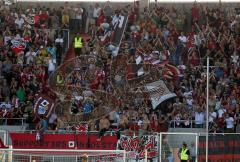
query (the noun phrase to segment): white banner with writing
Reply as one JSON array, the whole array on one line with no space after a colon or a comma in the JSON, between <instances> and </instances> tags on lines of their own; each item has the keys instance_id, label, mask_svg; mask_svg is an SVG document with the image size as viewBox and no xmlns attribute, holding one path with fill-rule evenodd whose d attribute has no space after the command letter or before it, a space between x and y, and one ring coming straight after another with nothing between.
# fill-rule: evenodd
<instances>
[{"instance_id":1,"label":"white banner with writing","mask_svg":"<svg viewBox=\"0 0 240 162\"><path fill-rule=\"evenodd\" d=\"M145 85L145 87L149 93L151 98L151 102L154 109L160 104L164 101L165 101L171 98L176 97L176 94L169 91L169 90L165 84L162 80L158 80L160 81L153 82Z\"/></svg>"}]
</instances>

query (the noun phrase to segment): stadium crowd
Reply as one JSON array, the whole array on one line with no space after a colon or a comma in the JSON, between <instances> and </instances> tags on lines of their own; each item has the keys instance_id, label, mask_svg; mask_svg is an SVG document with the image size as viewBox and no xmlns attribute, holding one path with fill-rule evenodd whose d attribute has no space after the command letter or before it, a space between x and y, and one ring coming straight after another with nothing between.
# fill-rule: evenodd
<instances>
[{"instance_id":1,"label":"stadium crowd","mask_svg":"<svg viewBox=\"0 0 240 162\"><path fill-rule=\"evenodd\" d=\"M169 127L180 128L203 128L206 124L206 58L210 57L209 106L209 124L211 132L240 132L240 39L240 13L235 7L226 7L222 4L212 7L194 3L192 7L183 9L172 7L167 8L160 5L153 5L151 10L145 8L142 12L138 3L117 9L113 7L111 3L108 2L102 6L98 4L85 8L80 5L73 7L67 3L56 9L39 6L29 6L26 10L20 6L15 10L6 6L0 6L0 25L1 31L0 36L0 83L0 113L2 118L21 118L28 114L28 122L37 121L34 117L33 107L36 95L49 88L48 83L48 78L61 63L65 45L63 29L69 28L72 33L81 32L90 36L84 42L82 53L93 56L97 56L105 59L105 67L97 80L97 84L90 93L102 86L105 91L109 91L111 83L109 79L110 73L109 68L111 60L115 58L115 49L111 43L115 28L120 16L128 16L128 23L122 41L125 46L120 47L117 55L123 55L128 59L118 60L124 62L134 60L139 56L153 58L161 63L166 61L179 69L180 74L175 75L171 72L165 73L165 66L158 68L163 75L156 80L162 79L171 92L175 93L177 97L167 101L154 110L149 99L134 98L122 103L112 109L108 117L104 116L91 126L89 130L104 130L115 129L148 132L166 132ZM65 129L65 122L71 120L71 115L59 117L54 114L49 118L50 129ZM116 72L113 76L118 84L124 84ZM94 106L96 101L88 100L87 108ZM8 119L7 124L14 124L15 120ZM75 109L80 109L81 105L75 105ZM129 96L120 96L125 99ZM142 62L147 63L147 59ZM117 91L120 95L121 90Z\"/></svg>"}]
</instances>

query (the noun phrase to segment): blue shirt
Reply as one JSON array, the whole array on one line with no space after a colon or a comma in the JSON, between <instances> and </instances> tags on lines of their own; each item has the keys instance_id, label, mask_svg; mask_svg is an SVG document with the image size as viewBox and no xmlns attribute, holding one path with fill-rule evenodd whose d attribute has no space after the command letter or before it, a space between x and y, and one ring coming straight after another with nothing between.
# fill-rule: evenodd
<instances>
[{"instance_id":1,"label":"blue shirt","mask_svg":"<svg viewBox=\"0 0 240 162\"><path fill-rule=\"evenodd\" d=\"M215 72L217 78L223 78L224 76L224 72L222 68L217 68Z\"/></svg>"},{"instance_id":2,"label":"blue shirt","mask_svg":"<svg viewBox=\"0 0 240 162\"><path fill-rule=\"evenodd\" d=\"M54 47L48 47L47 50L48 54L49 52L50 54L54 60L55 58L56 60L56 48Z\"/></svg>"},{"instance_id":3,"label":"blue shirt","mask_svg":"<svg viewBox=\"0 0 240 162\"><path fill-rule=\"evenodd\" d=\"M43 119L40 121L42 129L47 130L48 128L48 124L47 120Z\"/></svg>"},{"instance_id":4,"label":"blue shirt","mask_svg":"<svg viewBox=\"0 0 240 162\"><path fill-rule=\"evenodd\" d=\"M93 104L91 103L87 103L89 102L85 103L83 107L84 109L84 114L86 114L91 113L91 112L93 108Z\"/></svg>"}]
</instances>

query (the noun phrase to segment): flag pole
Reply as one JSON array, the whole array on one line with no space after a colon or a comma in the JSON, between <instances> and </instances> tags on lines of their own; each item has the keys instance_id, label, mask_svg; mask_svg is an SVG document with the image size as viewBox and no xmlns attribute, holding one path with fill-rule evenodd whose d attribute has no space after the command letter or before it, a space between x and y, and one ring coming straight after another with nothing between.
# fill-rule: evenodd
<instances>
[{"instance_id":1,"label":"flag pole","mask_svg":"<svg viewBox=\"0 0 240 162\"><path fill-rule=\"evenodd\" d=\"M208 135L209 129L209 57L207 57L207 81L206 94L207 92L206 97L206 162L208 162L208 137L209 133Z\"/></svg>"}]
</instances>

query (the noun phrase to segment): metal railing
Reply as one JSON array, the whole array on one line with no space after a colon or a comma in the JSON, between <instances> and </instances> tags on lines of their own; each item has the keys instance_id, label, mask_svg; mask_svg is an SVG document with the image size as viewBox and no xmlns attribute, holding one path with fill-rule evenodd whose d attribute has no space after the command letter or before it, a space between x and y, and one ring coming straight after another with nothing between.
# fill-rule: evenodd
<instances>
[{"instance_id":1,"label":"metal railing","mask_svg":"<svg viewBox=\"0 0 240 162\"><path fill-rule=\"evenodd\" d=\"M54 149L0 149L0 161L4 162L13 161L35 161L35 159L41 159L44 161L50 161L54 162L65 161L73 162L84 161L111 161L111 159L117 159L117 161L125 162L127 158L126 151L124 150L78 150L68 149L64 150Z\"/></svg>"},{"instance_id":2,"label":"metal railing","mask_svg":"<svg viewBox=\"0 0 240 162\"><path fill-rule=\"evenodd\" d=\"M154 148L158 150L158 154L157 155L154 159L161 162L166 160L166 155L165 155L168 150L165 146L168 145L171 149L171 154L175 157L173 158L178 158L178 150L182 147L182 143L185 142L187 143L189 150L192 144L195 146L192 149L192 150L194 154L193 155L197 158L193 160L196 162L198 161L198 155L201 160L204 156L204 150L205 145L204 142L206 133L195 133L165 132L167 133L162 133L147 135L155 138L155 142L157 143ZM210 138L210 143L211 147L216 147L218 150L218 145L214 145L214 142L219 141L224 141L229 144L225 147L233 148L231 147L238 147L234 145L232 145L234 139L236 142L240 134L234 133L211 133L208 135L212 138ZM9 146L8 140L4 140L3 137L6 138L10 138L9 133L11 133L12 132L4 131L0 131L0 133L5 133L3 134L2 135L2 139L7 146ZM146 150L149 152L145 152L144 161L151 159L152 158L149 158L151 150ZM136 138L140 139L143 137L133 136L128 136L134 140L136 140ZM40 155L42 151L38 149L34 149L33 152L40 152ZM6 152L7 151L17 151L19 150L11 149L5 149ZM77 152L83 152L87 150L85 150L81 151L77 150L76 151ZM128 160L128 151L126 151L126 155ZM75 151L75 150L69 150L65 152L68 152ZM101 150L97 150L94 152L101 152ZM45 149L43 149L43 152L48 151ZM117 152L119 152L118 148L116 148ZM223 152L223 155L218 155L221 156L225 156ZM3 148L0 152L4 151ZM127 136L121 136L121 138ZM60 153L63 150L59 150ZM92 132L95 133L99 133L97 132ZM16 132L20 132L22 131L18 131ZM228 151L230 150L226 150L224 151ZM133 152L135 151L131 151L129 152ZM145 139L147 138L142 138ZM53 151L56 152L58 151Z\"/></svg>"},{"instance_id":3,"label":"metal railing","mask_svg":"<svg viewBox=\"0 0 240 162\"><path fill-rule=\"evenodd\" d=\"M18 125L24 126L25 123L26 125L26 118L0 118L0 127L1 125L4 126L17 126L15 125L20 126Z\"/></svg>"},{"instance_id":4,"label":"metal railing","mask_svg":"<svg viewBox=\"0 0 240 162\"><path fill-rule=\"evenodd\" d=\"M169 123L169 128L205 128L206 126L206 122L204 121L202 125L202 127L196 127L195 120L171 120ZM183 124L186 122L190 123L187 125Z\"/></svg>"}]
</instances>

